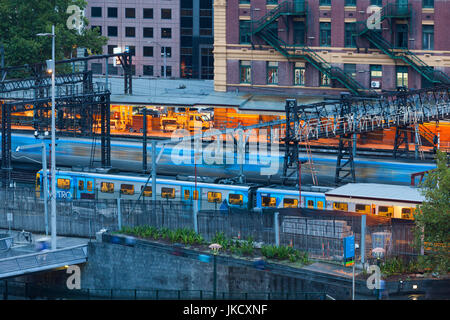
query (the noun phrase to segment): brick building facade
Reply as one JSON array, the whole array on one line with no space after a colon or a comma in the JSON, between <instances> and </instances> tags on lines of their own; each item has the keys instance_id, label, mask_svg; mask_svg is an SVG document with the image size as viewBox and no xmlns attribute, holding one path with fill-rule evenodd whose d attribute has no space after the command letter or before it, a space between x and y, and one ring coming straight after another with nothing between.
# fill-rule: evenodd
<instances>
[{"instance_id":1,"label":"brick building facade","mask_svg":"<svg viewBox=\"0 0 450 320\"><path fill-rule=\"evenodd\" d=\"M399 87L419 88L442 83L450 83L450 38L447 34L447 23L450 18L450 1L436 0L272 0L214 0L214 27L215 91L239 91L310 95L337 95L344 91L363 93L372 90L395 90ZM378 21L372 20L377 17L369 8L375 5L381 8ZM379 22L378 26L367 24L371 22Z\"/></svg>"}]
</instances>

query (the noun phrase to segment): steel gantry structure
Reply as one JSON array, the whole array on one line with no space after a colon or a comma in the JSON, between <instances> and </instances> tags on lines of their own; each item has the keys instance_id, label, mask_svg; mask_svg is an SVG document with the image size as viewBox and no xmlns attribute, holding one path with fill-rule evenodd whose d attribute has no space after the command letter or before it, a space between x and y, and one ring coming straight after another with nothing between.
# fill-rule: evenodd
<instances>
[{"instance_id":1,"label":"steel gantry structure","mask_svg":"<svg viewBox=\"0 0 450 320\"><path fill-rule=\"evenodd\" d=\"M348 181L355 182L354 153L354 140L351 135L393 128L391 127L402 128L413 126L417 129L418 125L425 122L436 121L450 118L450 85L444 85L431 88L392 93L385 93L376 98L364 97L342 96L340 100L322 102L308 105L297 105L296 99L287 99L285 107L286 113L285 154L283 172L285 183L292 178L297 182L300 167L299 160L299 143L326 138L332 138L339 137L339 144L335 177L335 183L338 185ZM401 143L397 142L394 148L394 153L398 151ZM416 148L420 138L416 133Z\"/></svg>"}]
</instances>

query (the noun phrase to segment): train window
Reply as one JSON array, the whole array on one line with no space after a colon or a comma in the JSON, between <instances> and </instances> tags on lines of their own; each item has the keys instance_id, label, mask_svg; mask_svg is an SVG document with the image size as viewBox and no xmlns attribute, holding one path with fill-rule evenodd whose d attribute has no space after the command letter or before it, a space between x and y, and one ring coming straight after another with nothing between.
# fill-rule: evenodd
<instances>
[{"instance_id":1,"label":"train window","mask_svg":"<svg viewBox=\"0 0 450 320\"><path fill-rule=\"evenodd\" d=\"M339 202L333 202L333 209L336 210L347 211L348 209L348 205L347 203Z\"/></svg>"},{"instance_id":2,"label":"train window","mask_svg":"<svg viewBox=\"0 0 450 320\"><path fill-rule=\"evenodd\" d=\"M222 194L219 192L208 192L208 202L221 202Z\"/></svg>"},{"instance_id":3,"label":"train window","mask_svg":"<svg viewBox=\"0 0 450 320\"><path fill-rule=\"evenodd\" d=\"M190 190L186 189L184 191L184 200L189 200L190 196Z\"/></svg>"},{"instance_id":4,"label":"train window","mask_svg":"<svg viewBox=\"0 0 450 320\"><path fill-rule=\"evenodd\" d=\"M414 208L402 208L401 212L402 218L403 219L413 219Z\"/></svg>"},{"instance_id":5,"label":"train window","mask_svg":"<svg viewBox=\"0 0 450 320\"><path fill-rule=\"evenodd\" d=\"M78 190L84 190L84 181L83 180L79 180L78 183Z\"/></svg>"},{"instance_id":6,"label":"train window","mask_svg":"<svg viewBox=\"0 0 450 320\"><path fill-rule=\"evenodd\" d=\"M121 194L129 195L133 195L134 193L134 185L130 184L121 184L120 191Z\"/></svg>"},{"instance_id":7,"label":"train window","mask_svg":"<svg viewBox=\"0 0 450 320\"><path fill-rule=\"evenodd\" d=\"M314 208L314 201L312 200L307 200L307 207L310 208Z\"/></svg>"},{"instance_id":8,"label":"train window","mask_svg":"<svg viewBox=\"0 0 450 320\"><path fill-rule=\"evenodd\" d=\"M358 213L370 213L370 205L358 204L356 204L355 207L355 211Z\"/></svg>"},{"instance_id":9,"label":"train window","mask_svg":"<svg viewBox=\"0 0 450 320\"><path fill-rule=\"evenodd\" d=\"M87 191L91 192L93 188L93 182L91 181L87 181L87 189L86 187Z\"/></svg>"},{"instance_id":10,"label":"train window","mask_svg":"<svg viewBox=\"0 0 450 320\"><path fill-rule=\"evenodd\" d=\"M276 207L276 198L274 197L270 197L264 196L260 199L262 199L262 207Z\"/></svg>"},{"instance_id":11,"label":"train window","mask_svg":"<svg viewBox=\"0 0 450 320\"><path fill-rule=\"evenodd\" d=\"M239 194L229 194L229 204L238 205L242 205L243 203L243 195Z\"/></svg>"},{"instance_id":12,"label":"train window","mask_svg":"<svg viewBox=\"0 0 450 320\"><path fill-rule=\"evenodd\" d=\"M68 179L58 178L57 181L57 188L62 189L70 189L70 180Z\"/></svg>"},{"instance_id":13,"label":"train window","mask_svg":"<svg viewBox=\"0 0 450 320\"><path fill-rule=\"evenodd\" d=\"M40 175L39 172L36 176L36 184L35 189L36 191L40 191L41 187Z\"/></svg>"},{"instance_id":14,"label":"train window","mask_svg":"<svg viewBox=\"0 0 450 320\"><path fill-rule=\"evenodd\" d=\"M393 213L393 207L389 206L379 206L378 213L380 216L391 217L392 217Z\"/></svg>"},{"instance_id":15,"label":"train window","mask_svg":"<svg viewBox=\"0 0 450 320\"><path fill-rule=\"evenodd\" d=\"M101 182L101 192L106 193L114 193L114 183L105 182Z\"/></svg>"},{"instance_id":16,"label":"train window","mask_svg":"<svg viewBox=\"0 0 450 320\"><path fill-rule=\"evenodd\" d=\"M298 205L298 199L296 199L284 198L283 201L283 207L287 208L288 207L297 207Z\"/></svg>"},{"instance_id":17,"label":"train window","mask_svg":"<svg viewBox=\"0 0 450 320\"><path fill-rule=\"evenodd\" d=\"M194 200L198 200L198 190L194 190L193 193L193 198Z\"/></svg>"},{"instance_id":18,"label":"train window","mask_svg":"<svg viewBox=\"0 0 450 320\"><path fill-rule=\"evenodd\" d=\"M161 196L162 198L173 199L175 198L175 189L173 188L162 187L161 190Z\"/></svg>"},{"instance_id":19,"label":"train window","mask_svg":"<svg viewBox=\"0 0 450 320\"><path fill-rule=\"evenodd\" d=\"M317 208L319 209L323 209L324 207L324 202L322 201L317 201Z\"/></svg>"},{"instance_id":20,"label":"train window","mask_svg":"<svg viewBox=\"0 0 450 320\"><path fill-rule=\"evenodd\" d=\"M152 195L152 187L150 186L146 186L143 192L144 197L151 197ZM142 190L144 187L145 186L141 186L141 192Z\"/></svg>"}]
</instances>

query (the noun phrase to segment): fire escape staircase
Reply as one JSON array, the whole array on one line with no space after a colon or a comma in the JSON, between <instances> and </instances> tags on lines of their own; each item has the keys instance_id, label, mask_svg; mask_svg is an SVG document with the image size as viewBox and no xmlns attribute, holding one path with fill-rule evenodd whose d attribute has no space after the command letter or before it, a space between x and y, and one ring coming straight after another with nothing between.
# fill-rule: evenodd
<instances>
[{"instance_id":1,"label":"fire escape staircase","mask_svg":"<svg viewBox=\"0 0 450 320\"><path fill-rule=\"evenodd\" d=\"M267 43L284 56L289 59L304 59L321 72L330 78L339 82L356 95L376 96L377 94L374 90L368 89L363 86L346 73L340 68L332 65L325 60L312 49L305 45L295 45L287 44L284 40L280 39L274 31L269 28L272 23L276 21L279 17L289 15L302 16L306 15L306 7L304 1L297 1L291 2L285 1L256 21L252 21L252 25L251 32L261 38Z\"/></svg>"},{"instance_id":2,"label":"fire escape staircase","mask_svg":"<svg viewBox=\"0 0 450 320\"><path fill-rule=\"evenodd\" d=\"M432 83L437 84L450 84L450 77L445 74L444 72L437 70L427 64L415 54L406 48L397 48L382 37L381 32L377 32L376 29L368 28L367 21L359 22L357 32L358 36L364 37L371 43L394 60L401 60L413 68L426 79ZM380 24L385 20L398 18L403 19L407 19L411 17L412 13L410 6L411 5L389 4L380 9L379 21L374 21Z\"/></svg>"}]
</instances>

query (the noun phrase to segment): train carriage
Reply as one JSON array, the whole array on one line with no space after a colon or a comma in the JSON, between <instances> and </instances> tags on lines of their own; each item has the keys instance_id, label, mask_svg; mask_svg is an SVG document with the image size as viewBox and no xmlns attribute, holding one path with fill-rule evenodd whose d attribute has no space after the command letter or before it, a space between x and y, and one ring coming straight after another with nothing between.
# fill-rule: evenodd
<instances>
[{"instance_id":1,"label":"train carriage","mask_svg":"<svg viewBox=\"0 0 450 320\"><path fill-rule=\"evenodd\" d=\"M56 175L57 182L56 187L57 199L68 201L75 199L114 199L118 198L129 200L146 199L152 199L152 180L145 177L70 171L57 170ZM196 184L190 181L185 181L165 179L158 178L156 185L156 200L181 201L191 205L194 201L198 201L198 206L199 210L219 209L225 209L229 207L250 209L252 201L252 186L244 186L205 183L201 182ZM43 198L43 186L42 169L36 174L36 195ZM48 185L50 189L50 180Z\"/></svg>"},{"instance_id":2,"label":"train carriage","mask_svg":"<svg viewBox=\"0 0 450 320\"><path fill-rule=\"evenodd\" d=\"M355 212L363 214L373 214L391 218L412 219L416 206L422 203L425 199L418 189L413 187L405 186L381 184L361 183L351 183L332 190L325 193L328 204L327 209Z\"/></svg>"},{"instance_id":3,"label":"train carriage","mask_svg":"<svg viewBox=\"0 0 450 320\"><path fill-rule=\"evenodd\" d=\"M298 200L299 202L299 191L297 190L276 188L258 188L256 192L256 207L260 209L299 207ZM307 191L302 191L301 207L304 207L320 209L324 209L325 205L325 197L324 193Z\"/></svg>"}]
</instances>

